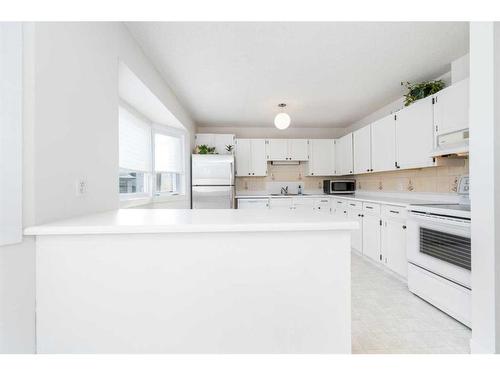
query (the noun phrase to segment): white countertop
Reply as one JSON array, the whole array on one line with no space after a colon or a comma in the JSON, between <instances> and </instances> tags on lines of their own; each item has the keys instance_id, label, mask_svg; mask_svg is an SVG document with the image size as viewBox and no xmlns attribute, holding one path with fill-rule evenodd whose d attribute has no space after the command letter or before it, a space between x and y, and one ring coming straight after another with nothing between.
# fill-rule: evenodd
<instances>
[{"instance_id":1,"label":"white countertop","mask_svg":"<svg viewBox=\"0 0 500 375\"><path fill-rule=\"evenodd\" d=\"M307 192L303 195L271 195L265 192L258 192L252 193L248 192L242 193L237 191L236 198L239 199L253 199L282 198L286 197L291 198L322 198L343 199L357 201L362 201L366 202L406 207L415 204L424 204L435 203L443 199L438 196L430 196L426 198L419 194L418 198L401 196L401 194L397 194L397 196L392 196L389 194L370 194L366 193L350 194L331 194L333 195L315 193L309 194ZM450 201L448 196L446 201Z\"/></svg>"},{"instance_id":2,"label":"white countertop","mask_svg":"<svg viewBox=\"0 0 500 375\"><path fill-rule=\"evenodd\" d=\"M334 216L315 213L306 214L297 212L284 212L269 210L204 210L174 209L121 209L85 216L78 217L37 226L25 228L24 235L60 235L83 234L166 233L212 232L286 231L343 230L357 229L358 225L356 222Z\"/></svg>"}]
</instances>

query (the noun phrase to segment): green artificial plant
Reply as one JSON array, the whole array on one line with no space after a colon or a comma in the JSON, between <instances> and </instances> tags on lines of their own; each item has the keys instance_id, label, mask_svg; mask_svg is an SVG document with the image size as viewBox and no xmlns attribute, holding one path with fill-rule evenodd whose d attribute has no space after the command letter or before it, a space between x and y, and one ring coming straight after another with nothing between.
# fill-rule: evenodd
<instances>
[{"instance_id":1,"label":"green artificial plant","mask_svg":"<svg viewBox=\"0 0 500 375\"><path fill-rule=\"evenodd\" d=\"M426 81L418 83L402 82L400 84L408 89L408 93L404 95L405 100L404 105L408 106L415 101L422 99L428 96L436 93L441 90L445 87L444 81L440 80L436 80L432 81Z\"/></svg>"}]
</instances>

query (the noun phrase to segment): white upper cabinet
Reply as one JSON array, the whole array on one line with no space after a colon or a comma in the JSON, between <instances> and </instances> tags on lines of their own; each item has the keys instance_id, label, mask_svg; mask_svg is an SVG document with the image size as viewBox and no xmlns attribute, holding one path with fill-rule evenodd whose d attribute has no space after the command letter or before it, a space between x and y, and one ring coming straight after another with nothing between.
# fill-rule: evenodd
<instances>
[{"instance_id":1,"label":"white upper cabinet","mask_svg":"<svg viewBox=\"0 0 500 375\"><path fill-rule=\"evenodd\" d=\"M289 151L289 156L292 160L301 161L305 161L309 160L308 144L308 140L306 139L289 139L288 142Z\"/></svg>"},{"instance_id":2,"label":"white upper cabinet","mask_svg":"<svg viewBox=\"0 0 500 375\"><path fill-rule=\"evenodd\" d=\"M309 142L309 152L308 175L313 176L328 176L335 175L335 139L311 139Z\"/></svg>"},{"instance_id":3,"label":"white upper cabinet","mask_svg":"<svg viewBox=\"0 0 500 375\"><path fill-rule=\"evenodd\" d=\"M396 169L396 150L395 127L395 115L392 114L375 122L371 126L371 154L372 172L388 171Z\"/></svg>"},{"instance_id":4,"label":"white upper cabinet","mask_svg":"<svg viewBox=\"0 0 500 375\"><path fill-rule=\"evenodd\" d=\"M396 115L396 156L397 168L416 168L430 166L434 165L433 159L430 155L433 149L433 106L432 102L433 98L429 97L422 99L399 111Z\"/></svg>"},{"instance_id":5,"label":"white upper cabinet","mask_svg":"<svg viewBox=\"0 0 500 375\"><path fill-rule=\"evenodd\" d=\"M288 139L269 139L265 142L267 142L267 151L268 159L272 161L284 161L288 160Z\"/></svg>"},{"instance_id":6,"label":"white upper cabinet","mask_svg":"<svg viewBox=\"0 0 500 375\"><path fill-rule=\"evenodd\" d=\"M308 148L307 139L267 139L267 148L268 160L273 161L304 161L308 160Z\"/></svg>"},{"instance_id":7,"label":"white upper cabinet","mask_svg":"<svg viewBox=\"0 0 500 375\"><path fill-rule=\"evenodd\" d=\"M354 173L357 174L367 173L372 171L371 150L371 126L366 126L362 128L353 132L353 155Z\"/></svg>"},{"instance_id":8,"label":"white upper cabinet","mask_svg":"<svg viewBox=\"0 0 500 375\"><path fill-rule=\"evenodd\" d=\"M336 174L339 175L344 175L353 174L353 160L352 133L350 133L336 140L335 147L335 152Z\"/></svg>"},{"instance_id":9,"label":"white upper cabinet","mask_svg":"<svg viewBox=\"0 0 500 375\"><path fill-rule=\"evenodd\" d=\"M266 144L264 139L237 139L236 142L235 152L236 176L242 177L245 176L267 176Z\"/></svg>"},{"instance_id":10,"label":"white upper cabinet","mask_svg":"<svg viewBox=\"0 0 500 375\"><path fill-rule=\"evenodd\" d=\"M232 145L234 148L235 142L235 134L216 134L200 133L196 133L195 136L195 146L206 145L210 147L214 147L216 148L215 152L219 154L229 154L232 152L227 151L226 148L228 145Z\"/></svg>"},{"instance_id":11,"label":"white upper cabinet","mask_svg":"<svg viewBox=\"0 0 500 375\"><path fill-rule=\"evenodd\" d=\"M251 139L251 152L252 176L267 176L267 162L266 147L266 143L265 139Z\"/></svg>"},{"instance_id":12,"label":"white upper cabinet","mask_svg":"<svg viewBox=\"0 0 500 375\"><path fill-rule=\"evenodd\" d=\"M467 129L469 126L469 79L464 79L440 91L435 95L434 114L434 122L436 134L439 135L450 133L455 131Z\"/></svg>"}]
</instances>

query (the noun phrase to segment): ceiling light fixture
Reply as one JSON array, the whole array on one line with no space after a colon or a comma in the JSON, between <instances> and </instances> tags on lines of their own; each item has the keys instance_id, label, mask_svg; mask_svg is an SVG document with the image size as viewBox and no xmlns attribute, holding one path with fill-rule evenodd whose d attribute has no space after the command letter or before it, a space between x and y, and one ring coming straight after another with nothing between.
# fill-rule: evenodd
<instances>
[{"instance_id":1,"label":"ceiling light fixture","mask_svg":"<svg viewBox=\"0 0 500 375\"><path fill-rule=\"evenodd\" d=\"M291 122L291 118L288 114L284 112L280 112L275 116L274 123L276 127L277 128L281 130L288 128ZM278 107L283 110L286 106L286 104L281 102L278 106Z\"/></svg>"}]
</instances>

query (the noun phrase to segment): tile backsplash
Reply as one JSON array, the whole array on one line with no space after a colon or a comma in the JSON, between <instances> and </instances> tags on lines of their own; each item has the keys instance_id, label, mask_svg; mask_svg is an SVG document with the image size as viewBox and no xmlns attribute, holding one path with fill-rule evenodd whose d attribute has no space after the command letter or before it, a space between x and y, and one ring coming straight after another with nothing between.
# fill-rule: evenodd
<instances>
[{"instance_id":1,"label":"tile backsplash","mask_svg":"<svg viewBox=\"0 0 500 375\"><path fill-rule=\"evenodd\" d=\"M454 193L457 189L458 177L469 174L469 166L468 159L457 159L448 161L445 165L418 169L404 170L358 175L354 176L357 182L357 189L367 191L404 192ZM322 189L322 180L330 177L307 177L307 163L302 163L298 165L269 165L269 175L265 177L236 177L236 191L267 191L267 182L292 181L303 182L304 190L313 190Z\"/></svg>"}]
</instances>

